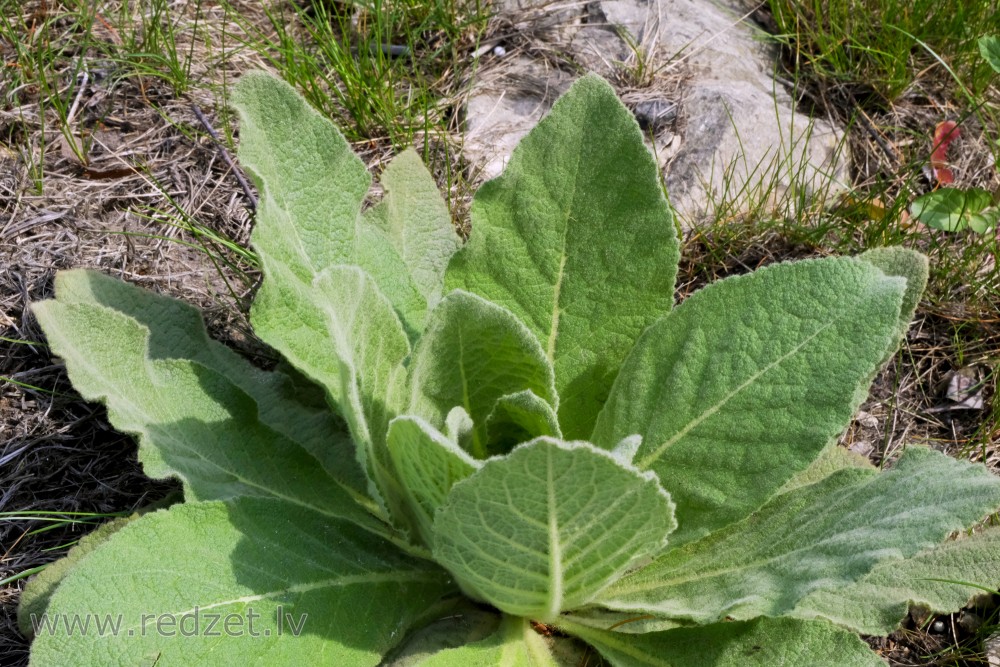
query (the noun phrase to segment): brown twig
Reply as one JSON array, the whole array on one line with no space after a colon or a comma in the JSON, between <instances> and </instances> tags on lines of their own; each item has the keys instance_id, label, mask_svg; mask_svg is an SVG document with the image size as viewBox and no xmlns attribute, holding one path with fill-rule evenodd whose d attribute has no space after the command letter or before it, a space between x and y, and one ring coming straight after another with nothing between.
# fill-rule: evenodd
<instances>
[{"instance_id":1,"label":"brown twig","mask_svg":"<svg viewBox=\"0 0 1000 667\"><path fill-rule=\"evenodd\" d=\"M220 155L233 172L245 194L250 204L250 208L255 211L257 208L257 200L249 184L246 180L241 171L230 157L220 138L203 113L197 104L192 104L192 110L198 119L209 134Z\"/></svg>"},{"instance_id":2,"label":"brown twig","mask_svg":"<svg viewBox=\"0 0 1000 667\"><path fill-rule=\"evenodd\" d=\"M889 159L894 168L897 168L900 163L900 158L877 129L875 128L874 124L851 94L851 102L858 113L858 117L864 130L870 136Z\"/></svg>"}]
</instances>

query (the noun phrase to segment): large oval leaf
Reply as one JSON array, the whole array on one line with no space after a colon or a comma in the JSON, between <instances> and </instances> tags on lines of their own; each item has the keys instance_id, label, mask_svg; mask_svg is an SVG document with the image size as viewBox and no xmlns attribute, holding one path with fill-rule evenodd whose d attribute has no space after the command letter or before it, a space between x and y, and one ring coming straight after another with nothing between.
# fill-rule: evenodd
<instances>
[{"instance_id":1,"label":"large oval leaf","mask_svg":"<svg viewBox=\"0 0 1000 667\"><path fill-rule=\"evenodd\" d=\"M881 560L900 560L939 543L951 531L964 529L1000 506L1000 480L982 466L958 461L932 450L911 447L891 470L881 473L871 468L845 468L816 483L781 494L745 520L735 523L700 540L669 551L644 568L627 575L600 594L596 603L615 609L702 623L788 614L810 592L847 586L861 579ZM843 616L850 618L852 610L844 609Z\"/></svg>"},{"instance_id":2,"label":"large oval leaf","mask_svg":"<svg viewBox=\"0 0 1000 667\"><path fill-rule=\"evenodd\" d=\"M222 373L239 376L237 364L216 365L219 371L189 359L150 359L150 330L131 317L107 307L81 301L66 303L51 299L33 307L55 352L64 359L70 379L85 399L106 402L111 422L120 430L140 436L139 455L146 473L152 477L180 476L190 499L209 500L244 495L278 497L335 517L346 518L379 533L387 528L358 503L365 500L358 490L327 474L317 459L290 438L261 420L263 415L272 413L268 400L281 407L280 395L266 391L267 381L261 383L256 401L238 385L252 383L253 375L247 369L241 382ZM290 425L279 420L273 423L290 433ZM348 469L352 461L341 452L341 462ZM178 325L173 331L178 338L182 330ZM212 354L205 354L206 362L212 363ZM337 441L332 436L327 443L332 447Z\"/></svg>"},{"instance_id":3,"label":"large oval leaf","mask_svg":"<svg viewBox=\"0 0 1000 667\"><path fill-rule=\"evenodd\" d=\"M438 511L434 524L434 558L447 567L468 592L511 614L549 621L564 611L584 605L636 560L659 552L675 525L671 500L650 473L640 473L586 442L568 443L549 438L539 438L514 449L509 456L488 460L478 472L454 486L445 505Z\"/></svg>"},{"instance_id":4,"label":"large oval leaf","mask_svg":"<svg viewBox=\"0 0 1000 667\"><path fill-rule=\"evenodd\" d=\"M31 664L40 667L154 664L158 667L212 667L241 664L374 666L449 589L447 574L427 561L408 558L388 543L349 524L282 501L244 498L226 502L187 503L142 517L121 529L89 554L68 575L52 597L44 618L39 618ZM83 623L89 624L89 632L80 632ZM68 624L78 623L72 635Z\"/></svg>"},{"instance_id":5,"label":"large oval leaf","mask_svg":"<svg viewBox=\"0 0 1000 667\"><path fill-rule=\"evenodd\" d=\"M372 181L369 172L336 127L312 108L290 85L275 77L259 72L250 72L242 76L230 99L241 119L239 155L241 164L255 179L261 191L252 242L260 257L265 276L261 290L266 292L288 279L307 285L326 267L337 264L362 266L395 307L412 336L421 330L427 304L406 270L399 270L407 265L381 229L361 215L361 205ZM271 338L269 331L265 341L277 347L280 337ZM278 266L289 272L283 277L273 273Z\"/></svg>"},{"instance_id":6,"label":"large oval leaf","mask_svg":"<svg viewBox=\"0 0 1000 667\"><path fill-rule=\"evenodd\" d=\"M886 635L897 629L906 616L911 605L917 605L937 614L953 613L968 604L971 599L1000 587L1000 563L996 560L1000 550L1000 530L992 528L972 536L961 535L956 539L926 550L903 561L889 560L880 562L864 577L850 585L814 591L800 600L789 615L805 619L823 618L860 633L872 635Z\"/></svg>"},{"instance_id":7,"label":"large oval leaf","mask_svg":"<svg viewBox=\"0 0 1000 667\"><path fill-rule=\"evenodd\" d=\"M484 184L475 195L471 212L472 232L467 246L454 256L446 274L446 287L467 289L507 308L525 322L543 346L555 370L561 429L566 438L587 438L621 363L642 331L672 307L679 246L677 231L658 176L659 170L631 113L622 105L611 86L597 76L586 76L573 85L515 150L502 176Z\"/></svg>"},{"instance_id":8,"label":"large oval leaf","mask_svg":"<svg viewBox=\"0 0 1000 667\"><path fill-rule=\"evenodd\" d=\"M134 334L106 331L103 326L67 318L40 316L40 321L79 382L76 388L86 395L97 390L98 376L103 375L108 379L125 375L137 358L126 358L125 351L132 349L133 343L119 338L118 334L145 337L147 354L150 359L189 359L218 373L255 400L260 421L283 436L299 444L319 461L326 472L354 490L364 491L366 484L360 467L352 464L354 447L341 422L329 411L301 405L294 383L282 374L261 371L226 346L210 338L198 309L180 300L158 294L90 270L59 271L54 282L58 303L103 306L135 320ZM117 363L102 369L90 368L88 373L76 361L95 358L95 347L112 349L112 359ZM148 403L151 419L170 394L161 394L158 404ZM124 391L131 394L137 389L124 382ZM197 400L192 393L185 401L189 406Z\"/></svg>"},{"instance_id":9,"label":"large oval leaf","mask_svg":"<svg viewBox=\"0 0 1000 667\"><path fill-rule=\"evenodd\" d=\"M898 340L899 321L906 280L887 276L870 263L854 258L834 258L773 265L751 274L723 280L696 293L644 334L626 361L595 427L593 442L608 449L635 432L644 437L634 463L641 469L655 470L677 504L679 528L672 540L675 544L696 538L746 516L764 502L795 474L809 465L832 439L844 429L860 403L879 365Z\"/></svg>"}]
</instances>

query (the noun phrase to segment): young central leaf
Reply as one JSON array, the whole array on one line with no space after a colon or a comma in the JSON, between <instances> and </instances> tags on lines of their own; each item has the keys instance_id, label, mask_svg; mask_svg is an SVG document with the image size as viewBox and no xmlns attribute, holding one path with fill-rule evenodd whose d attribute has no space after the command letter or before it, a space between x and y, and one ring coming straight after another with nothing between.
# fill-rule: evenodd
<instances>
[{"instance_id":1,"label":"young central leaf","mask_svg":"<svg viewBox=\"0 0 1000 667\"><path fill-rule=\"evenodd\" d=\"M357 266L332 266L321 272L309 286L297 283L283 267L275 267L269 278L274 289L259 292L255 304L258 331L265 329L275 334L274 342L299 369L321 382L347 422L355 443L357 460L370 478L369 492L374 499L386 490L385 468L388 459L385 449L385 434L392 411L393 398L404 384L402 363L410 350L403 328L385 297L380 293L370 277Z\"/></svg>"},{"instance_id":2,"label":"young central leaf","mask_svg":"<svg viewBox=\"0 0 1000 667\"><path fill-rule=\"evenodd\" d=\"M541 436L547 436L561 439L562 435L555 412L550 405L529 390L519 392L501 397L496 403L486 422L487 444L487 454L492 455L507 453L516 445Z\"/></svg>"},{"instance_id":3,"label":"young central leaf","mask_svg":"<svg viewBox=\"0 0 1000 667\"><path fill-rule=\"evenodd\" d=\"M656 162L644 144L639 126L608 84L594 75L581 78L554 106L550 114L519 144L502 176L484 184L475 195L471 211L472 232L467 246L453 257L446 274L446 287L466 289L501 305L523 320L541 343L555 369L561 430L567 438L587 438L621 363L642 331L672 307L679 243L671 212L659 182Z\"/></svg>"},{"instance_id":4,"label":"young central leaf","mask_svg":"<svg viewBox=\"0 0 1000 667\"><path fill-rule=\"evenodd\" d=\"M465 410L474 423L470 453L477 458L486 458L487 420L498 399L505 395L528 390L553 406L556 398L551 367L538 343L524 325L507 310L472 294L456 291L446 296L428 318L427 330L415 350L411 367L411 400L408 412L425 418L441 430L448 414L457 406Z\"/></svg>"},{"instance_id":5,"label":"young central leaf","mask_svg":"<svg viewBox=\"0 0 1000 667\"><path fill-rule=\"evenodd\" d=\"M394 512L411 517L420 536L426 543L430 543L434 513L445 501L453 485L471 474L481 465L455 443L419 418L404 416L391 421L387 438L387 445L396 475L400 481L402 492L408 502L406 507L393 507Z\"/></svg>"},{"instance_id":6,"label":"young central leaf","mask_svg":"<svg viewBox=\"0 0 1000 667\"><path fill-rule=\"evenodd\" d=\"M454 486L446 504L438 511L434 524L434 559L447 567L466 591L511 614L550 622L564 611L583 606L636 560L657 553L665 545L666 537L675 527L672 502L651 473L640 473L588 443L539 438L516 448L508 457L492 459L470 477Z\"/></svg>"},{"instance_id":7,"label":"young central leaf","mask_svg":"<svg viewBox=\"0 0 1000 667\"><path fill-rule=\"evenodd\" d=\"M434 180L413 148L405 151L392 160L380 179L385 194L381 202L366 213L365 218L385 234L406 264L415 286L425 298L428 308L433 308L441 298L444 272L451 257L458 248L460 240L451 222L451 216Z\"/></svg>"}]
</instances>

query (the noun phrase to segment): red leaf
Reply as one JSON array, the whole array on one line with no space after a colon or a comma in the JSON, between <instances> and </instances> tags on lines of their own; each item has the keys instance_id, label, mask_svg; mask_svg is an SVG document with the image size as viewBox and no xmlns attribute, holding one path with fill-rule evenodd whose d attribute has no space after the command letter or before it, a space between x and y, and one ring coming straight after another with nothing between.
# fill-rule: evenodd
<instances>
[{"instance_id":1,"label":"red leaf","mask_svg":"<svg viewBox=\"0 0 1000 667\"><path fill-rule=\"evenodd\" d=\"M960 129L955 122L950 120L941 122L936 126L934 134L934 145L930 159L930 163L934 177L939 184L954 183L954 176L948 165L946 154L949 144L956 138L960 136Z\"/></svg>"}]
</instances>

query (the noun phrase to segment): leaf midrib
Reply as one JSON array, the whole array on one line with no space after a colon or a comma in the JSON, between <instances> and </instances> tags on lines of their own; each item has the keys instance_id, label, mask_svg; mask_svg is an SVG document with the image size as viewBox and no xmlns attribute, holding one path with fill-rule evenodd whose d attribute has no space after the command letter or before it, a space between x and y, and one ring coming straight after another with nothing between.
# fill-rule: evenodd
<instances>
[{"instance_id":1,"label":"leaf midrib","mask_svg":"<svg viewBox=\"0 0 1000 667\"><path fill-rule=\"evenodd\" d=\"M706 420L710 418L732 399L749 387L755 384L761 377L786 361L798 352L824 331L840 320L842 316L823 325L813 333L786 353L762 368L701 413L659 445L650 453L637 462L636 466L641 470L646 470L655 463L666 450Z\"/></svg>"},{"instance_id":2,"label":"leaf midrib","mask_svg":"<svg viewBox=\"0 0 1000 667\"><path fill-rule=\"evenodd\" d=\"M554 492L552 450L548 448L546 464L547 498L547 522L549 547L548 551L549 561L549 598L546 619L555 619L561 611L563 602L564 588L562 554L562 545L560 537L560 530L557 512L558 508Z\"/></svg>"},{"instance_id":3,"label":"leaf midrib","mask_svg":"<svg viewBox=\"0 0 1000 667\"><path fill-rule=\"evenodd\" d=\"M561 290L567 257L565 248L566 240L566 230L564 230L562 249L559 267L556 281L553 290L553 305L550 323L550 331L546 348L546 355L550 364L554 365L556 344L562 310L560 304ZM568 229L568 221L566 226Z\"/></svg>"},{"instance_id":4,"label":"leaf midrib","mask_svg":"<svg viewBox=\"0 0 1000 667\"><path fill-rule=\"evenodd\" d=\"M546 348L546 355L550 365L555 366L556 347L562 310L561 303L562 293L562 286L565 275L565 267L568 255L567 248L569 241L569 230L576 202L576 197L583 158L583 141L579 140L575 143L578 147L575 164L572 173L572 185L568 187L567 207L562 213L563 222L561 243L559 247L560 255L559 267L553 288L552 303L552 312L550 320L550 328Z\"/></svg>"}]
</instances>

